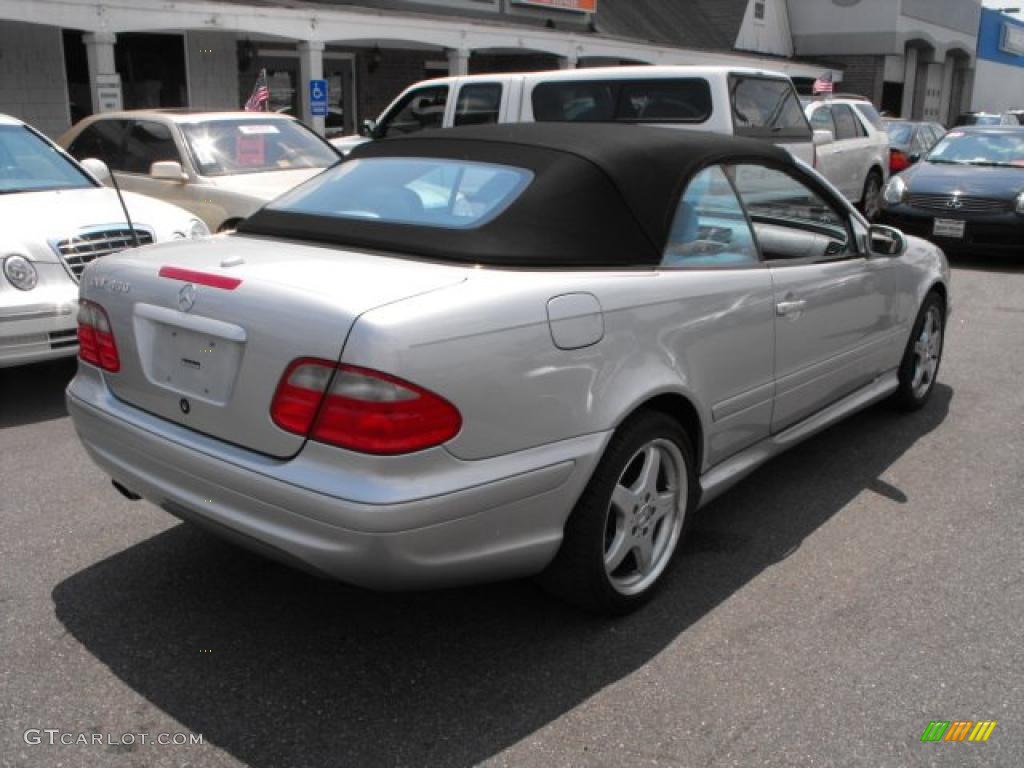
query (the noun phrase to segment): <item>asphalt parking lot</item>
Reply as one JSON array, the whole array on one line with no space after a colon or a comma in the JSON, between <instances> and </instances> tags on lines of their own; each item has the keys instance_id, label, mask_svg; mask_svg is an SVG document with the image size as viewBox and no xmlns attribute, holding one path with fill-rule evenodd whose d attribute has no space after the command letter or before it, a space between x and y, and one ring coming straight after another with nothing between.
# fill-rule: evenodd
<instances>
[{"instance_id":1,"label":"asphalt parking lot","mask_svg":"<svg viewBox=\"0 0 1024 768\"><path fill-rule=\"evenodd\" d=\"M378 595L328 583L236 550L146 504L124 501L80 448L63 405L62 389L75 370L73 361L0 372L0 761L5 766L473 766L1022 766L1024 750L1024 263L963 258L955 262L955 307L938 386L927 409L907 417L877 405L770 463L702 513L662 592L645 610L623 620L605 621L578 613L523 582L428 594ZM931 720L998 721L987 743L920 743ZM62 734L102 734L103 744L31 744L24 733L55 728ZM202 734L203 745L128 744L123 734Z\"/></svg>"}]
</instances>

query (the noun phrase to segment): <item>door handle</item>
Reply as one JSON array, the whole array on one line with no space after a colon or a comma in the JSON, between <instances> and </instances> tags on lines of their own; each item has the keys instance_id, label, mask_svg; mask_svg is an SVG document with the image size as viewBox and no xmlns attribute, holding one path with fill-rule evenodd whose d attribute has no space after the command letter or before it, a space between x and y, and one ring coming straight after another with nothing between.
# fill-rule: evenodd
<instances>
[{"instance_id":1,"label":"door handle","mask_svg":"<svg viewBox=\"0 0 1024 768\"><path fill-rule=\"evenodd\" d=\"M799 314L806 306L806 301L802 300L792 300L790 301L778 302L776 306L777 315L781 316L785 316L793 314Z\"/></svg>"}]
</instances>

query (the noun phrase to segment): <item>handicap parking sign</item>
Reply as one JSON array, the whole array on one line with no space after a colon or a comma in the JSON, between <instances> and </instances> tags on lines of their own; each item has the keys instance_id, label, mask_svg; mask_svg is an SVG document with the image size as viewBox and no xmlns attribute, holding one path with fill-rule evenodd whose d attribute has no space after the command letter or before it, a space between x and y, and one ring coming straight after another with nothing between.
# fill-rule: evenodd
<instances>
[{"instance_id":1,"label":"handicap parking sign","mask_svg":"<svg viewBox=\"0 0 1024 768\"><path fill-rule=\"evenodd\" d=\"M312 115L322 117L328 115L328 81L321 79L314 79L310 81L310 106Z\"/></svg>"}]
</instances>

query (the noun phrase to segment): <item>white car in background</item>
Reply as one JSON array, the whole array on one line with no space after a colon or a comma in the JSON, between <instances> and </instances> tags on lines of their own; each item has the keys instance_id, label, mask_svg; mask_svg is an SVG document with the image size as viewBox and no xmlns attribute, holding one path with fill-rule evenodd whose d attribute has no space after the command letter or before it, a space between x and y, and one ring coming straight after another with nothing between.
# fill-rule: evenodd
<instances>
[{"instance_id":1,"label":"white car in background","mask_svg":"<svg viewBox=\"0 0 1024 768\"><path fill-rule=\"evenodd\" d=\"M805 112L817 136L826 131L831 133L832 141L817 141L816 168L849 200L857 205L869 220L876 220L881 210L881 195L889 176L889 139L885 123L869 100L854 96L835 96L805 102Z\"/></svg>"},{"instance_id":2,"label":"white car in background","mask_svg":"<svg viewBox=\"0 0 1024 768\"><path fill-rule=\"evenodd\" d=\"M114 172L121 188L170 202L196 214L213 232L231 230L263 205L339 161L341 155L321 137L291 116L275 113L253 112L208 112L167 109L103 113L83 119L57 140L76 159L98 158Z\"/></svg>"},{"instance_id":3,"label":"white car in background","mask_svg":"<svg viewBox=\"0 0 1024 768\"><path fill-rule=\"evenodd\" d=\"M136 244L116 192L102 186L101 182L44 136L15 118L0 115L0 284L0 368L77 354L78 279L88 262ZM123 197L140 244L208 236L206 224L180 208L127 192ZM100 163L90 164L97 176L105 171ZM106 289L121 290L113 282Z\"/></svg>"},{"instance_id":4,"label":"white car in background","mask_svg":"<svg viewBox=\"0 0 1024 768\"><path fill-rule=\"evenodd\" d=\"M784 73L768 70L720 66L627 66L438 78L415 83L400 94L377 119L364 121L360 135L331 140L334 147L345 154L365 141L411 134L425 129L499 123L562 122L584 123L607 122L654 125L684 130L697 130L756 139L783 146L799 159L814 166L814 136L801 107L799 96L791 79Z\"/></svg>"}]
</instances>

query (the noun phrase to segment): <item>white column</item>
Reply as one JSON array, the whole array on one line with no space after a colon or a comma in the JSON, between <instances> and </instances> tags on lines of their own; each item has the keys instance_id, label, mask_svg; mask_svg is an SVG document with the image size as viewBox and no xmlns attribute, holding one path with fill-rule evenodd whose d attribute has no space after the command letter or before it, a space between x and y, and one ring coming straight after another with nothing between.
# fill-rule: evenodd
<instances>
[{"instance_id":1,"label":"white column","mask_svg":"<svg viewBox=\"0 0 1024 768\"><path fill-rule=\"evenodd\" d=\"M311 110L310 93L310 80L323 79L323 52L326 45L321 41L300 41L297 45L299 56L299 81L298 85L300 114L301 119L314 130L322 136L325 132L325 117L313 117Z\"/></svg>"},{"instance_id":2,"label":"white column","mask_svg":"<svg viewBox=\"0 0 1024 768\"><path fill-rule=\"evenodd\" d=\"M467 49L448 49L447 54L449 69L449 76L464 76L468 74L468 63L471 52Z\"/></svg>"},{"instance_id":3,"label":"white column","mask_svg":"<svg viewBox=\"0 0 1024 768\"><path fill-rule=\"evenodd\" d=\"M953 80L956 61L953 56L947 54L944 64L939 111L938 121L948 126L956 117L959 112L954 112L954 106L951 104Z\"/></svg>"},{"instance_id":4,"label":"white column","mask_svg":"<svg viewBox=\"0 0 1024 768\"><path fill-rule=\"evenodd\" d=\"M900 116L904 119L913 119L913 108L918 66L918 48L905 48L904 86L903 97Z\"/></svg>"},{"instance_id":5,"label":"white column","mask_svg":"<svg viewBox=\"0 0 1024 768\"><path fill-rule=\"evenodd\" d=\"M559 69L576 69L578 66L578 55L575 51L568 55L558 57L558 63Z\"/></svg>"},{"instance_id":6,"label":"white column","mask_svg":"<svg viewBox=\"0 0 1024 768\"><path fill-rule=\"evenodd\" d=\"M93 112L99 112L105 109L119 109L123 106L121 95L121 81L116 69L114 48L116 41L116 34L108 32L97 32L83 34L83 41L86 47L88 69ZM115 99L118 103L114 104Z\"/></svg>"}]
</instances>

